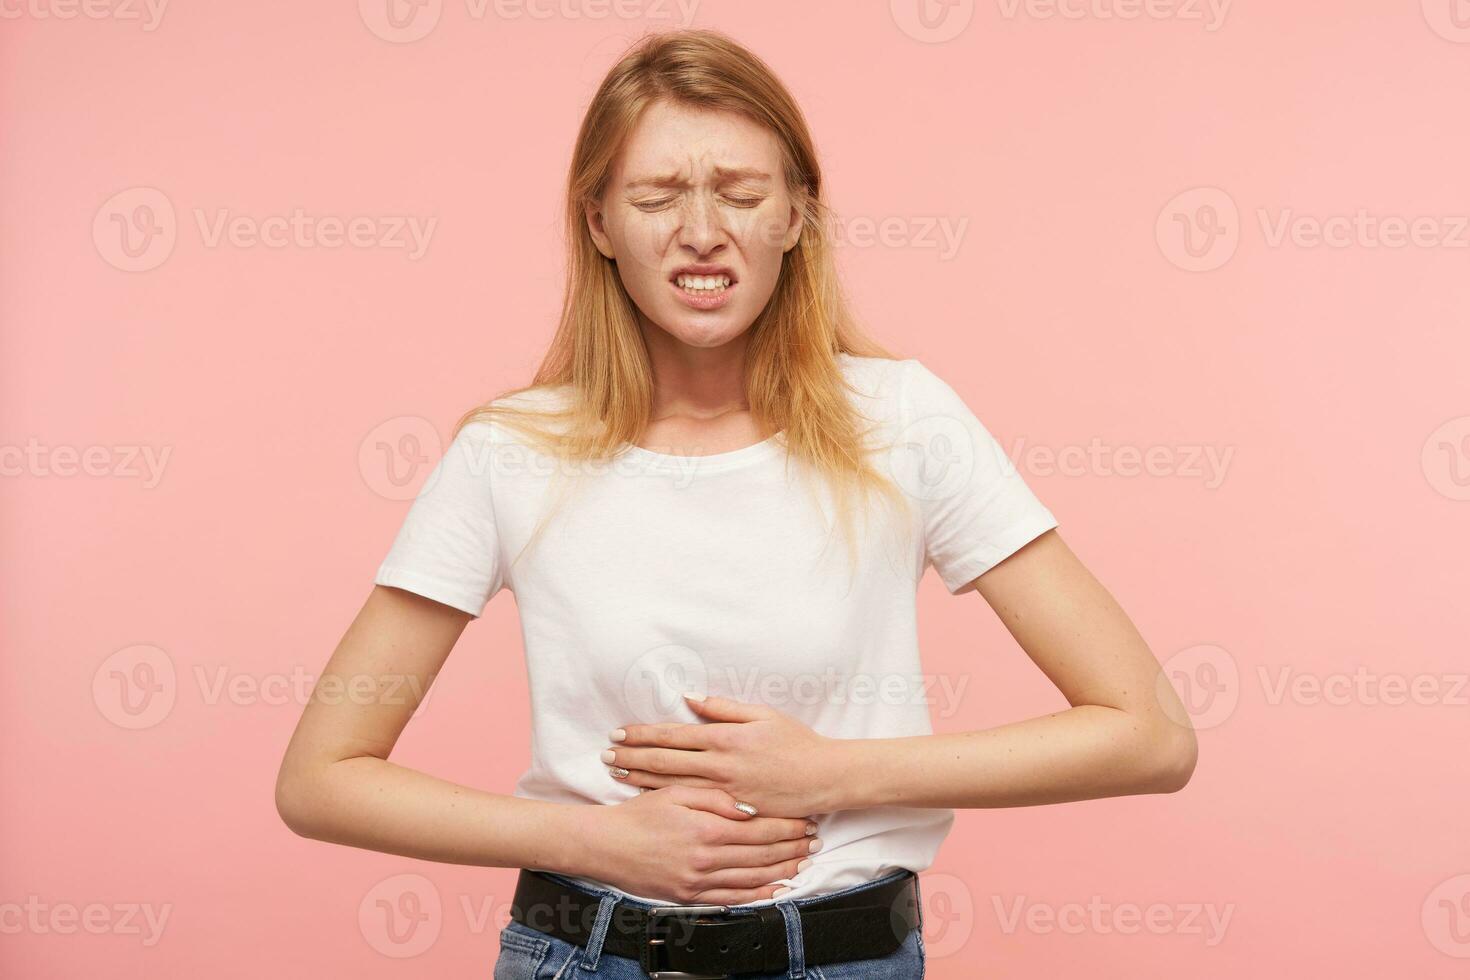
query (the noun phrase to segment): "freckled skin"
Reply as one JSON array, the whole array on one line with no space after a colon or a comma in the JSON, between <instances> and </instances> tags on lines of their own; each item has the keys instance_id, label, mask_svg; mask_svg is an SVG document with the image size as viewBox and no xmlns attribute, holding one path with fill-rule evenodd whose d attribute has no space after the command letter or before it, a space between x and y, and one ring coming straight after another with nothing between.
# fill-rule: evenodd
<instances>
[{"instance_id":1,"label":"freckled skin","mask_svg":"<svg viewBox=\"0 0 1470 980\"><path fill-rule=\"evenodd\" d=\"M780 272L783 256L799 239L802 223L796 202L785 186L779 143L772 133L739 114L690 109L662 102L651 106L634 130L611 176L600 209L588 209L589 229L601 253L615 260L622 283L636 304L646 334L652 326L682 343L697 348L715 348L740 340L770 299ZM727 304L716 310L696 310L682 304L669 284L670 275L682 265L704 261L732 268L738 281ZM677 176L677 186L628 185L660 174ZM767 176L722 177L717 168L756 170Z\"/></svg>"}]
</instances>

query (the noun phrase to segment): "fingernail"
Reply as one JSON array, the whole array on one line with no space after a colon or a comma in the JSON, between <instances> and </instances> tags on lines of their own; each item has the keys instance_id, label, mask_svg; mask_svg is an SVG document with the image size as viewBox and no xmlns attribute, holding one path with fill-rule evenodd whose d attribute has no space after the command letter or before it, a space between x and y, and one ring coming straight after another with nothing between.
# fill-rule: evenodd
<instances>
[{"instance_id":1,"label":"fingernail","mask_svg":"<svg viewBox=\"0 0 1470 980\"><path fill-rule=\"evenodd\" d=\"M706 700L706 695L702 693L692 692L684 692L683 696L687 699L702 702Z\"/></svg>"},{"instance_id":2,"label":"fingernail","mask_svg":"<svg viewBox=\"0 0 1470 980\"><path fill-rule=\"evenodd\" d=\"M811 866L814 862L810 859L804 859L797 865L797 871L800 872Z\"/></svg>"},{"instance_id":3,"label":"fingernail","mask_svg":"<svg viewBox=\"0 0 1470 980\"><path fill-rule=\"evenodd\" d=\"M604 763L612 763L615 761L616 757L615 751L611 749L607 749L602 751L600 758Z\"/></svg>"},{"instance_id":4,"label":"fingernail","mask_svg":"<svg viewBox=\"0 0 1470 980\"><path fill-rule=\"evenodd\" d=\"M783 886L784 887L779 888L773 893L773 897L779 897L793 890L792 888Z\"/></svg>"},{"instance_id":5,"label":"fingernail","mask_svg":"<svg viewBox=\"0 0 1470 980\"><path fill-rule=\"evenodd\" d=\"M820 850L823 845L821 838L814 838L809 845L809 853L815 853Z\"/></svg>"},{"instance_id":6,"label":"fingernail","mask_svg":"<svg viewBox=\"0 0 1470 980\"><path fill-rule=\"evenodd\" d=\"M817 832L818 828L816 823L809 822L806 825L804 832L806 836L812 836Z\"/></svg>"},{"instance_id":7,"label":"fingernail","mask_svg":"<svg viewBox=\"0 0 1470 980\"><path fill-rule=\"evenodd\" d=\"M630 770L620 767L614 766L609 769L612 776L620 779L625 778L630 774Z\"/></svg>"},{"instance_id":8,"label":"fingernail","mask_svg":"<svg viewBox=\"0 0 1470 980\"><path fill-rule=\"evenodd\" d=\"M756 808L752 804L741 802L734 804L734 808L752 817L756 816L758 812Z\"/></svg>"},{"instance_id":9,"label":"fingernail","mask_svg":"<svg viewBox=\"0 0 1470 980\"><path fill-rule=\"evenodd\" d=\"M626 737L626 731L622 728L617 728L612 731L609 736L610 740L614 742L622 742Z\"/></svg>"}]
</instances>

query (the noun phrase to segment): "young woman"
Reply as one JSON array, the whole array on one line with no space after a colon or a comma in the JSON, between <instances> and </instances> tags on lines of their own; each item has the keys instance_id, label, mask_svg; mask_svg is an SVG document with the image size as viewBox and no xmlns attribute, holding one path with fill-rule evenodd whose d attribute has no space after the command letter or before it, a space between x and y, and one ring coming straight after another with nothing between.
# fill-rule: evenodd
<instances>
[{"instance_id":1,"label":"young woman","mask_svg":"<svg viewBox=\"0 0 1470 980\"><path fill-rule=\"evenodd\" d=\"M561 324L535 380L467 414L411 509L324 675L381 688L384 698L312 699L281 764L276 803L287 825L308 837L429 860L522 869L495 977L922 977L924 962L916 873L929 867L958 807L1008 807L1180 789L1195 766L1194 734L1132 622L1060 539L1054 521L956 391L917 360L895 358L854 329L837 284L820 169L803 116L785 88L756 56L716 32L686 31L646 37L610 71L583 118L568 185L569 275ZM502 588L514 592L523 630L532 704L532 761L510 796L460 786L388 761L397 738L466 626ZM979 592L1072 708L983 732L932 735L916 640L915 587L930 564L951 593Z\"/></svg>"}]
</instances>

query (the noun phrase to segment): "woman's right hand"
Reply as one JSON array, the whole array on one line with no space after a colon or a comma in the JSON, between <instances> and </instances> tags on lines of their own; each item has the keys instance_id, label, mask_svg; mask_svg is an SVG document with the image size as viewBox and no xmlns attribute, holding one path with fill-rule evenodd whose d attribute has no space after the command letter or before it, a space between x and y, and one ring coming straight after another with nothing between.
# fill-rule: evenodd
<instances>
[{"instance_id":1,"label":"woman's right hand","mask_svg":"<svg viewBox=\"0 0 1470 980\"><path fill-rule=\"evenodd\" d=\"M808 819L750 816L734 808L736 800L723 790L677 786L648 790L619 804L587 807L588 829L584 839L591 850L586 874L629 893L687 905L706 904L740 905L773 897L779 879L794 877L821 844L819 837L807 836Z\"/></svg>"}]
</instances>

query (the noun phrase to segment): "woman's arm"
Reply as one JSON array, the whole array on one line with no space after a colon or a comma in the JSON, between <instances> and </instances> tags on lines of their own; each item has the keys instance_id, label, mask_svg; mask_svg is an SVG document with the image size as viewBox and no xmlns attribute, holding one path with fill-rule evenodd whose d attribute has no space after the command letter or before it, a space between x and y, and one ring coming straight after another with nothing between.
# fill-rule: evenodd
<instances>
[{"instance_id":1,"label":"woman's arm","mask_svg":"<svg viewBox=\"0 0 1470 980\"><path fill-rule=\"evenodd\" d=\"M469 865L537 868L598 878L637 893L679 902L739 904L772 897L775 881L793 876L814 845L805 819L753 818L734 808L735 798L716 790L679 788L642 795L613 806L560 804L480 791L389 762L388 756L471 618L468 613L400 589L376 585L327 664L286 750L276 783L275 804L286 825L303 837L428 860Z\"/></svg>"},{"instance_id":2,"label":"woman's arm","mask_svg":"<svg viewBox=\"0 0 1470 980\"><path fill-rule=\"evenodd\" d=\"M1035 805L1123 795L1173 792L1187 784L1196 763L1196 740L1183 709L1156 660L1128 616L1053 529L1041 535L972 582L1030 658L1057 687L1072 707L1056 713L982 731L904 738L837 741L833 746L843 778L833 781L831 806L836 809L888 805L970 808Z\"/></svg>"},{"instance_id":3,"label":"woman's arm","mask_svg":"<svg viewBox=\"0 0 1470 980\"><path fill-rule=\"evenodd\" d=\"M399 589L376 585L331 657L294 732L279 771L275 796L277 808L286 825L300 836L428 860L471 865L570 868L579 863L569 822L577 808L474 790L388 761L390 753L470 619L470 614Z\"/></svg>"},{"instance_id":4,"label":"woman's arm","mask_svg":"<svg viewBox=\"0 0 1470 980\"><path fill-rule=\"evenodd\" d=\"M1183 708L1155 658L1126 614L1052 529L1042 534L972 582L1031 658L1073 706L1058 713L982 731L882 739L828 738L768 706L715 697L690 704L706 724L628 725L607 761L630 771L624 780L645 787L681 786L718 788L757 805L763 813L820 812L879 806L974 808L1022 806L1134 794L1173 792L1186 784L1196 763L1196 741Z\"/></svg>"}]
</instances>

